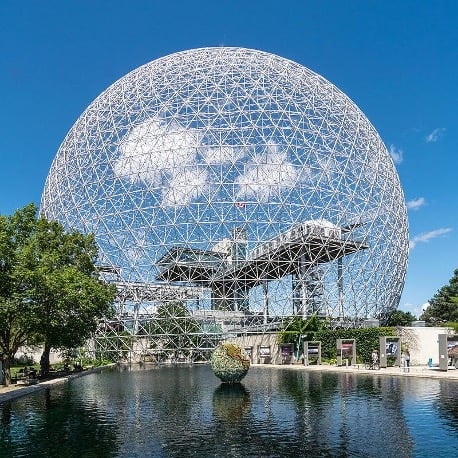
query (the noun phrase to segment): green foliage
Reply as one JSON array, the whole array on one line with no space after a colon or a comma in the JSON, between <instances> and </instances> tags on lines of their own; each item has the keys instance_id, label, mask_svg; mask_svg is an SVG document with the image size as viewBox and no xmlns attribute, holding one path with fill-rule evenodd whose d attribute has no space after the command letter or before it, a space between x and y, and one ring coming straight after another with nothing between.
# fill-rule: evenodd
<instances>
[{"instance_id":1,"label":"green foliage","mask_svg":"<svg viewBox=\"0 0 458 458\"><path fill-rule=\"evenodd\" d=\"M10 370L10 375L12 379L17 379L21 377L24 370L26 367L29 371L33 369L38 373L39 369L39 365L37 364L16 364L16 362L15 361L14 365L11 365Z\"/></svg>"},{"instance_id":2,"label":"green foliage","mask_svg":"<svg viewBox=\"0 0 458 458\"><path fill-rule=\"evenodd\" d=\"M322 330L327 328L327 322L317 317L315 313L306 319L298 316L290 317L278 335L278 343L294 343L294 351L299 354L302 352L301 343L307 340L316 340L315 337L318 331Z\"/></svg>"},{"instance_id":3,"label":"green foliage","mask_svg":"<svg viewBox=\"0 0 458 458\"><path fill-rule=\"evenodd\" d=\"M56 222L48 221L42 217L36 219L37 207L32 203L8 217L0 216L0 352L4 353L4 362L10 360L21 345L28 344L43 343L45 348L42 361L42 373L49 371L49 353L51 348L58 349L78 347L94 332L100 318L110 314L110 309L115 293L114 288L99 282L95 264L97 249L93 235L88 236L75 232L66 232L62 226Z\"/></svg>"},{"instance_id":4,"label":"green foliage","mask_svg":"<svg viewBox=\"0 0 458 458\"><path fill-rule=\"evenodd\" d=\"M97 367L113 363L114 361L108 359L103 357L96 358L92 357L93 353L91 351L90 355L85 347L81 347L77 348L73 348L65 349L61 352L61 356L65 362L66 362L71 366L77 364L81 365L82 368Z\"/></svg>"},{"instance_id":5,"label":"green foliage","mask_svg":"<svg viewBox=\"0 0 458 458\"><path fill-rule=\"evenodd\" d=\"M177 357L176 351L180 349L183 356L188 356L191 349L199 345L200 340L202 339L199 326L196 320L192 318L185 304L181 302L169 302L158 307L155 317L148 323L145 326L147 333L152 336L151 348L162 351L158 356L166 358L172 355Z\"/></svg>"},{"instance_id":6,"label":"green foliage","mask_svg":"<svg viewBox=\"0 0 458 458\"><path fill-rule=\"evenodd\" d=\"M131 349L136 338L136 337L127 331L124 331L119 333L113 332L108 333L97 339L96 354L96 360L102 361L117 362L121 360L127 360Z\"/></svg>"},{"instance_id":7,"label":"green foliage","mask_svg":"<svg viewBox=\"0 0 458 458\"><path fill-rule=\"evenodd\" d=\"M396 336L396 330L391 327L373 327L371 328L355 328L345 329L341 328L335 329L323 329L318 331L315 335L314 341L315 340L321 341L322 357L331 360L335 360L337 356L336 341L338 339L355 339L357 355L364 361L369 360L373 349L379 349L379 336Z\"/></svg>"},{"instance_id":8,"label":"green foliage","mask_svg":"<svg viewBox=\"0 0 458 458\"><path fill-rule=\"evenodd\" d=\"M38 319L34 311L34 305L27 296L27 290L20 272L19 263L23 255L24 248L34 231L37 210L34 204L30 204L22 209L18 210L11 216L0 216L0 351L3 355L3 362L4 384L9 385L11 378L10 368L18 348L28 343L33 345L39 338L36 331Z\"/></svg>"},{"instance_id":9,"label":"green foliage","mask_svg":"<svg viewBox=\"0 0 458 458\"><path fill-rule=\"evenodd\" d=\"M457 334L458 332L458 322L447 322L446 325L448 327L452 329L453 329L454 333Z\"/></svg>"},{"instance_id":10,"label":"green foliage","mask_svg":"<svg viewBox=\"0 0 458 458\"><path fill-rule=\"evenodd\" d=\"M386 326L410 326L412 322L416 320L415 316L409 312L405 312L400 310L395 310L389 314L386 320Z\"/></svg>"},{"instance_id":11,"label":"green foliage","mask_svg":"<svg viewBox=\"0 0 458 458\"><path fill-rule=\"evenodd\" d=\"M420 318L428 323L432 325L438 324L442 324L446 322L458 322L458 268L454 272L454 276L450 279L449 284L440 288L433 298L429 300L429 304L430 304Z\"/></svg>"}]
</instances>

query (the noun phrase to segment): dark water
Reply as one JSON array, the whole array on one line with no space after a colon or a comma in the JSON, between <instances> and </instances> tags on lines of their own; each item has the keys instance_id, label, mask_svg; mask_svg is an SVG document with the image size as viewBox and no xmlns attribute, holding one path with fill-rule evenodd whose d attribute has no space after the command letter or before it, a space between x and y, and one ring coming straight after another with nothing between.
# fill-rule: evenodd
<instances>
[{"instance_id":1,"label":"dark water","mask_svg":"<svg viewBox=\"0 0 458 458\"><path fill-rule=\"evenodd\" d=\"M0 457L36 456L41 457L274 457L454 457L458 456L458 382L444 380L311 372L283 369L252 367L241 386L221 386L208 366L173 367L117 369L87 376L11 402L0 404Z\"/></svg>"}]
</instances>

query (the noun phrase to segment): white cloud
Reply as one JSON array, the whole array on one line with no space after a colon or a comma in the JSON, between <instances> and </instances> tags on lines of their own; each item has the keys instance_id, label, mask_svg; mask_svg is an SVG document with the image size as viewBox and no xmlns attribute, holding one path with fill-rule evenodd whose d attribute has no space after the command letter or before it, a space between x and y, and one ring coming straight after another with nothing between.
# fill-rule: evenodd
<instances>
[{"instance_id":1,"label":"white cloud","mask_svg":"<svg viewBox=\"0 0 458 458\"><path fill-rule=\"evenodd\" d=\"M154 118L145 121L132 129L122 142L120 146L121 155L114 165L114 171L117 176L133 182L139 181L160 186L163 172L173 173L176 168L189 166L196 161L197 149L200 143L200 138L196 130L183 128L174 123L167 126L162 125L159 119Z\"/></svg>"},{"instance_id":2,"label":"white cloud","mask_svg":"<svg viewBox=\"0 0 458 458\"><path fill-rule=\"evenodd\" d=\"M332 178L334 177L338 170L338 165L337 161L334 157L330 155L326 155L326 156L317 158L317 162L319 166L319 176L325 177L327 181L332 182Z\"/></svg>"},{"instance_id":3,"label":"white cloud","mask_svg":"<svg viewBox=\"0 0 458 458\"><path fill-rule=\"evenodd\" d=\"M115 176L133 183L145 183L161 190L161 207L173 207L186 205L208 191L211 178L206 166L214 164L230 165L239 161L251 152L253 156L244 173L235 178L234 182L238 185L237 197L255 197L261 202L267 202L274 195L279 195L283 190L295 187L298 181L311 178L302 167L297 167L289 161L286 151L280 151L279 146L273 143L268 144L263 152L254 153L254 146L213 145L210 137L205 138L199 129L185 128L176 123L165 124L164 120L157 117L147 120L132 129L121 142L119 148L120 154L113 166ZM331 170L334 165L328 162L327 167Z\"/></svg>"},{"instance_id":4,"label":"white cloud","mask_svg":"<svg viewBox=\"0 0 458 458\"><path fill-rule=\"evenodd\" d=\"M390 148L390 155L394 163L394 164L398 165L402 163L403 161L403 150L398 148L393 145L391 145Z\"/></svg>"},{"instance_id":5,"label":"white cloud","mask_svg":"<svg viewBox=\"0 0 458 458\"><path fill-rule=\"evenodd\" d=\"M245 149L241 147L234 147L221 145L219 146L207 146L200 149L204 164L232 164L236 162L242 158L246 153Z\"/></svg>"},{"instance_id":6,"label":"white cloud","mask_svg":"<svg viewBox=\"0 0 458 458\"><path fill-rule=\"evenodd\" d=\"M238 197L257 197L260 202L267 202L274 195L278 195L285 189L290 189L294 187L301 178L301 170L288 161L286 152L281 152L276 145L268 145L266 152L259 154L255 154L253 158L253 163L247 165L245 173L237 177L235 181L239 188Z\"/></svg>"},{"instance_id":7,"label":"white cloud","mask_svg":"<svg viewBox=\"0 0 458 458\"><path fill-rule=\"evenodd\" d=\"M122 141L119 148L121 154L114 164L113 168L115 175L132 183L140 182L162 188L162 200L161 205L166 207L186 205L203 193L207 189L208 173L201 168L196 167L200 154L206 164L221 163L228 163L238 160L244 153L242 149L229 146L211 146L203 143L202 135L197 129L185 128L176 123L165 124L160 118L151 118L133 128Z\"/></svg>"},{"instance_id":8,"label":"white cloud","mask_svg":"<svg viewBox=\"0 0 458 458\"><path fill-rule=\"evenodd\" d=\"M430 134L425 137L426 143L435 142L445 133L446 129L444 128L435 128Z\"/></svg>"},{"instance_id":9,"label":"white cloud","mask_svg":"<svg viewBox=\"0 0 458 458\"><path fill-rule=\"evenodd\" d=\"M421 306L410 303L404 303L400 308L402 311L411 312L418 320L422 314L430 304L427 302L422 305Z\"/></svg>"},{"instance_id":10,"label":"white cloud","mask_svg":"<svg viewBox=\"0 0 458 458\"><path fill-rule=\"evenodd\" d=\"M423 233L418 235L414 237L410 240L409 245L410 249L414 249L418 242L419 243L426 243L433 239L448 233L452 231L452 229L450 228L442 228Z\"/></svg>"},{"instance_id":11,"label":"white cloud","mask_svg":"<svg viewBox=\"0 0 458 458\"><path fill-rule=\"evenodd\" d=\"M130 247L123 250L123 251L126 256L131 263L135 263L139 260L143 258L144 258L145 255L143 249L144 248L140 248L133 246Z\"/></svg>"},{"instance_id":12,"label":"white cloud","mask_svg":"<svg viewBox=\"0 0 458 458\"><path fill-rule=\"evenodd\" d=\"M200 169L196 167L191 167L193 168L183 170L173 176L167 186L163 191L162 205L166 207L171 206L184 206L190 203L195 198L204 193L204 192L208 185L208 172L204 169Z\"/></svg>"},{"instance_id":13,"label":"white cloud","mask_svg":"<svg viewBox=\"0 0 458 458\"><path fill-rule=\"evenodd\" d=\"M401 307L400 305L399 310L412 313L414 316L418 316L418 306L417 308L414 304L407 302L408 303L404 303Z\"/></svg>"},{"instance_id":14,"label":"white cloud","mask_svg":"<svg viewBox=\"0 0 458 458\"><path fill-rule=\"evenodd\" d=\"M424 206L426 202L424 198L422 197L419 198L411 200L406 203L407 209L413 210L417 210L423 206Z\"/></svg>"}]
</instances>

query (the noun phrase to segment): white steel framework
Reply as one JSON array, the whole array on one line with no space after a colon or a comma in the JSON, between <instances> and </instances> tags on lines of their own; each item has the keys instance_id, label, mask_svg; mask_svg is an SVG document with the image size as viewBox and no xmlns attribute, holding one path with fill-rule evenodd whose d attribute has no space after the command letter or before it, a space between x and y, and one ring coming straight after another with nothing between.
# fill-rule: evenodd
<instances>
[{"instance_id":1,"label":"white steel framework","mask_svg":"<svg viewBox=\"0 0 458 458\"><path fill-rule=\"evenodd\" d=\"M274 329L283 318L297 313L305 317L313 312L352 325L368 317L379 318L397 307L404 282L408 252L408 225L403 194L395 167L376 130L353 102L327 80L299 64L268 53L248 49L219 47L198 49L173 54L144 65L124 76L95 99L74 124L58 151L46 181L41 204L42 213L70 228L94 233L100 249L100 269L118 284L118 317L102 325L98 339L107 351L125 349L157 358L200 358L228 333L263 332ZM112 337L118 344L107 343Z\"/></svg>"}]
</instances>

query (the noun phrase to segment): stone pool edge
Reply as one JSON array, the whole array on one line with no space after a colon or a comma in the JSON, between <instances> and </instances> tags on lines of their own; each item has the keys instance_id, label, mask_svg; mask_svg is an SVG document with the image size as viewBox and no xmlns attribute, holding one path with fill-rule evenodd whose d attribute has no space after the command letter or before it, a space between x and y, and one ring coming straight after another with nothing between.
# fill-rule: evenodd
<instances>
[{"instance_id":1,"label":"stone pool edge","mask_svg":"<svg viewBox=\"0 0 458 458\"><path fill-rule=\"evenodd\" d=\"M320 372L348 373L366 375L395 376L405 377L426 378L453 380L458 380L458 370L452 371L440 371L435 368L431 368L427 366L411 366L408 371L406 369L397 367L391 368L391 367L374 370L365 369L362 365L351 366L351 367L328 365L317 365L306 366L299 364L284 365L262 364L251 364L252 367L266 367L281 369L290 369L307 371Z\"/></svg>"},{"instance_id":2,"label":"stone pool edge","mask_svg":"<svg viewBox=\"0 0 458 458\"><path fill-rule=\"evenodd\" d=\"M2 387L0 387L0 404L4 402L10 401L23 396L46 389L47 388L54 385L65 383L71 380L94 373L98 373L107 368L115 367L116 363L106 365L92 368L57 378L40 382L34 385L24 386L17 386L5 392L1 393Z\"/></svg>"}]
</instances>

